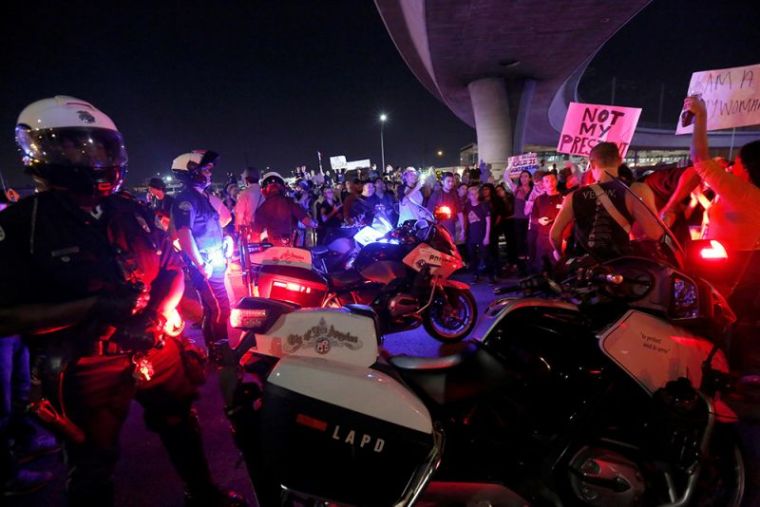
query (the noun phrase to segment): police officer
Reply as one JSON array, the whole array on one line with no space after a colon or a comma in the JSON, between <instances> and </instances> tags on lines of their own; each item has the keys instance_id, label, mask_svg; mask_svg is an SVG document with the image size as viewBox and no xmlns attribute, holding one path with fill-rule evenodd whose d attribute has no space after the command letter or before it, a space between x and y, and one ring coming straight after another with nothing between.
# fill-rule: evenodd
<instances>
[{"instance_id":1,"label":"police officer","mask_svg":"<svg viewBox=\"0 0 760 507\"><path fill-rule=\"evenodd\" d=\"M263 176L261 186L265 201L256 212L251 237L253 242L259 242L262 231L266 230L269 242L279 246L291 246L293 233L300 221L305 227L316 228L317 224L307 213L305 209L288 196L283 178L277 172L269 172Z\"/></svg>"},{"instance_id":2,"label":"police officer","mask_svg":"<svg viewBox=\"0 0 760 507\"><path fill-rule=\"evenodd\" d=\"M190 271L190 278L201 299L204 308L203 335L212 360L219 363L228 345L227 322L230 312L230 306L224 282L226 262L222 229L230 222L231 216L219 199L206 192L212 181L212 171L220 156L216 152L204 150L198 150L178 156L172 163L172 170L184 188L175 198L172 208L172 223Z\"/></svg>"},{"instance_id":3,"label":"police officer","mask_svg":"<svg viewBox=\"0 0 760 507\"><path fill-rule=\"evenodd\" d=\"M171 196L167 194L167 189L164 181L160 178L151 178L148 185L147 192L147 198L149 207L154 211L157 225L164 231L168 231L171 213L171 208L173 204L174 200Z\"/></svg>"},{"instance_id":4,"label":"police officer","mask_svg":"<svg viewBox=\"0 0 760 507\"><path fill-rule=\"evenodd\" d=\"M65 442L69 471L67 489L69 504L106 506L113 504L113 471L118 455L118 437L133 397L143 405L147 428L157 432L185 485L188 505L227 505L231 497L214 486L203 451L199 426L190 404L197 394L197 356L184 341L164 335L165 318L175 307L184 289L181 262L173 252L166 235L155 227L145 207L117 192L126 173L127 155L121 135L110 118L85 101L62 95L32 103L20 113L15 138L22 151L24 163L40 191L0 214L0 336L22 333L32 348L44 392L61 416L70 439Z\"/></svg>"},{"instance_id":5,"label":"police officer","mask_svg":"<svg viewBox=\"0 0 760 507\"><path fill-rule=\"evenodd\" d=\"M235 441L243 455L250 475L255 488L258 481L266 481L268 471L266 465L259 460L257 434L259 421L254 409L255 400L259 395L259 386L255 383L243 383L243 374L235 355L229 346L226 327L230 312L230 308L224 284L225 265L222 250L222 229L229 221L229 217L220 214L218 199L205 192L211 183L211 172L220 157L212 151L197 150L177 157L172 164L172 169L185 188L176 196L172 212L172 222L191 273L192 282L201 297L204 308L204 335L211 359L218 366L219 380L226 415L232 424ZM261 224L281 223L284 215L259 215L266 203L256 213L253 228ZM263 191L268 202L273 193L265 187ZM284 197L295 209L303 210L294 201ZM260 505L274 505L274 500L265 502L259 498ZM264 186L270 180L265 175Z\"/></svg>"}]
</instances>

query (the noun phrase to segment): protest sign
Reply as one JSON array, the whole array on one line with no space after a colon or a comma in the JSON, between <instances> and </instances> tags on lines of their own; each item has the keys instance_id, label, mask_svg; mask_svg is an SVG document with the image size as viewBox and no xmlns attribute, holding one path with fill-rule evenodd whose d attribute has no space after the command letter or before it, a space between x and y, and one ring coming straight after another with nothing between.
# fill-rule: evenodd
<instances>
[{"instance_id":1,"label":"protest sign","mask_svg":"<svg viewBox=\"0 0 760 507\"><path fill-rule=\"evenodd\" d=\"M760 64L749 66L696 72L692 75L687 95L700 95L705 102L707 111L707 131L718 130L754 125L760 125ZM693 132L693 125L683 126L679 118L677 125L676 134L686 134Z\"/></svg>"},{"instance_id":2,"label":"protest sign","mask_svg":"<svg viewBox=\"0 0 760 507\"><path fill-rule=\"evenodd\" d=\"M627 107L577 103L570 102L557 148L557 152L574 155L588 156L592 147L601 142L612 142L617 145L621 155L624 159L629 147L642 109Z\"/></svg>"},{"instance_id":3,"label":"protest sign","mask_svg":"<svg viewBox=\"0 0 760 507\"><path fill-rule=\"evenodd\" d=\"M362 160L352 161L347 162L345 167L347 170L356 169L367 168L371 167L371 163L370 159L366 159Z\"/></svg>"},{"instance_id":4,"label":"protest sign","mask_svg":"<svg viewBox=\"0 0 760 507\"><path fill-rule=\"evenodd\" d=\"M330 164L332 169L335 170L342 169L346 167L347 161L345 156L332 156L334 157L330 157Z\"/></svg>"},{"instance_id":5,"label":"protest sign","mask_svg":"<svg viewBox=\"0 0 760 507\"><path fill-rule=\"evenodd\" d=\"M538 166L538 159L536 153L531 152L509 157L508 158L507 170L510 178L517 178L523 170L527 170L533 173Z\"/></svg>"}]
</instances>

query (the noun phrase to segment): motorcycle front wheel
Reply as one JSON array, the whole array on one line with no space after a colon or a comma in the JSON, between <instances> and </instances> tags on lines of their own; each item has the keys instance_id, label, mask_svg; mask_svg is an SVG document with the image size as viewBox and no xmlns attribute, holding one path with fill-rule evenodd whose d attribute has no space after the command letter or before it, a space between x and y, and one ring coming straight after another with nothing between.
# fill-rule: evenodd
<instances>
[{"instance_id":1,"label":"motorcycle front wheel","mask_svg":"<svg viewBox=\"0 0 760 507\"><path fill-rule=\"evenodd\" d=\"M709 453L703 462L699 479L697 483L694 498L690 505L697 507L718 506L735 507L755 505L746 501L745 492L747 473L747 464L743 455L741 442L733 428L718 426L712 440Z\"/></svg>"},{"instance_id":2,"label":"motorcycle front wheel","mask_svg":"<svg viewBox=\"0 0 760 507\"><path fill-rule=\"evenodd\" d=\"M468 335L474 327L477 320L477 307L475 299L471 291L448 287L442 292L438 292L423 318L423 325L426 331L436 339L444 343L455 343L460 341Z\"/></svg>"}]
</instances>

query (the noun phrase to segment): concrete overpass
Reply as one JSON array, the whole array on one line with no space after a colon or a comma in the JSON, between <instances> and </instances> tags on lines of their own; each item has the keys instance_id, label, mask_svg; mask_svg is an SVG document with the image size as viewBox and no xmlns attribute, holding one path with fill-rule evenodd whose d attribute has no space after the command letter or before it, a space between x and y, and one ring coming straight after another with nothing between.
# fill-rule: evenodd
<instances>
[{"instance_id":1,"label":"concrete overpass","mask_svg":"<svg viewBox=\"0 0 760 507\"><path fill-rule=\"evenodd\" d=\"M525 145L556 146L569 101L579 101L577 91L579 81L589 63L604 44L652 0L577 0L572 2L554 0L374 0L390 35L404 60L421 83L463 121L476 129L479 158L497 169L504 167L508 155L522 152ZM654 148L685 148L689 145L690 136L676 136L670 131L638 129L633 141L634 146ZM728 146L732 132L711 134L711 146ZM759 135L740 131L736 133L735 143L738 147Z\"/></svg>"}]
</instances>

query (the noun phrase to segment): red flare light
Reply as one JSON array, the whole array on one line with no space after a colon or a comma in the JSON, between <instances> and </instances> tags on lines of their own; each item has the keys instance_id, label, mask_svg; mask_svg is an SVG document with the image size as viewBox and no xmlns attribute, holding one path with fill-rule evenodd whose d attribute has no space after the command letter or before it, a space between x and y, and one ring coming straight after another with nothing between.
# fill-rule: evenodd
<instances>
[{"instance_id":1,"label":"red flare light","mask_svg":"<svg viewBox=\"0 0 760 507\"><path fill-rule=\"evenodd\" d=\"M700 258L707 260L725 260L729 258L725 249L721 243L715 240L710 240L710 247L700 249Z\"/></svg>"},{"instance_id":2,"label":"red flare light","mask_svg":"<svg viewBox=\"0 0 760 507\"><path fill-rule=\"evenodd\" d=\"M447 220L451 219L452 215L452 211L450 207L445 205L443 205L436 208L435 213L435 218L440 221L441 220Z\"/></svg>"}]
</instances>

